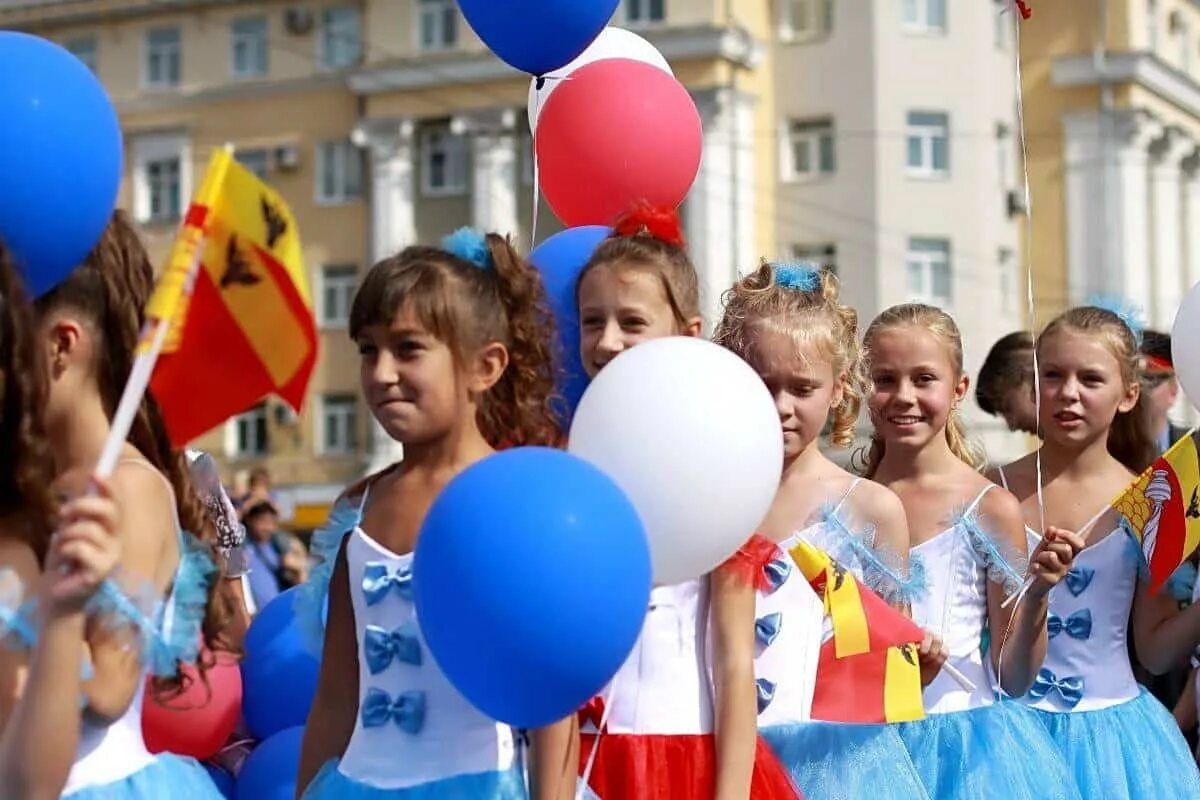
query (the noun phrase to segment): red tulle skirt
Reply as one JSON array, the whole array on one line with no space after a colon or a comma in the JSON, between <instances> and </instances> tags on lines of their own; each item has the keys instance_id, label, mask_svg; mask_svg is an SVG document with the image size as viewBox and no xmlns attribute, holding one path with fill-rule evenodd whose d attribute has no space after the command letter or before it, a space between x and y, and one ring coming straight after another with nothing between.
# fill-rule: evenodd
<instances>
[{"instance_id":1,"label":"red tulle skirt","mask_svg":"<svg viewBox=\"0 0 1200 800\"><path fill-rule=\"evenodd\" d=\"M599 737L598 751L589 782L590 788L603 800L711 800L715 794L717 766L715 739L712 734L679 735L585 734L581 737L581 774ZM798 800L802 795L764 741L758 737L750 796L751 800Z\"/></svg>"}]
</instances>

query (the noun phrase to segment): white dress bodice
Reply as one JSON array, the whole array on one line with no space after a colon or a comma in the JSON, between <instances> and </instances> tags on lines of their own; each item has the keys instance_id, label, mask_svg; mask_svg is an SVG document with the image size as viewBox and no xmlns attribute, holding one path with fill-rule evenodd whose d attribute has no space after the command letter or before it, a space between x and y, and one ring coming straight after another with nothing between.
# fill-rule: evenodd
<instances>
[{"instance_id":1,"label":"white dress bodice","mask_svg":"<svg viewBox=\"0 0 1200 800\"><path fill-rule=\"evenodd\" d=\"M708 584L706 579L692 579L679 584L653 587L643 628L629 656L601 695L607 708L606 730L612 734L683 735L712 733L713 727L712 691L704 658L708 620ZM583 725L583 732L595 732L595 726L589 722Z\"/></svg>"},{"instance_id":2,"label":"white dress bodice","mask_svg":"<svg viewBox=\"0 0 1200 800\"><path fill-rule=\"evenodd\" d=\"M517 744L512 728L483 716L455 689L433 660L420 630L411 593L412 554L396 555L369 537L359 526L347 537L346 556L358 651L360 699L355 727L338 769L355 782L384 789L405 788L459 775L508 770L516 761Z\"/></svg>"}]
</instances>

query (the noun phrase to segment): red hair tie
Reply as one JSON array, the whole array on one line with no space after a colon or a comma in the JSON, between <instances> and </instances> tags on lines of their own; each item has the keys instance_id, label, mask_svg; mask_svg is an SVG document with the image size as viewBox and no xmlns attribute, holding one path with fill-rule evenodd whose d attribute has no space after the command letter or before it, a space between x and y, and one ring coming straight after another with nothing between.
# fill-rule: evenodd
<instances>
[{"instance_id":1,"label":"red hair tie","mask_svg":"<svg viewBox=\"0 0 1200 800\"><path fill-rule=\"evenodd\" d=\"M674 210L653 206L645 202L640 202L619 216L613 227L617 236L632 237L642 235L648 235L665 243L682 249L686 245L679 218Z\"/></svg>"}]
</instances>

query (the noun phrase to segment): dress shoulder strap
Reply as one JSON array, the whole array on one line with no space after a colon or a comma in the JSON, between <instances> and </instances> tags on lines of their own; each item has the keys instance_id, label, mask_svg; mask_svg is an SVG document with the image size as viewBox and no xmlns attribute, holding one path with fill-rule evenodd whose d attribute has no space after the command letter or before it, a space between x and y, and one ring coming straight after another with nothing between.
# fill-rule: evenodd
<instances>
[{"instance_id":1,"label":"dress shoulder strap","mask_svg":"<svg viewBox=\"0 0 1200 800\"><path fill-rule=\"evenodd\" d=\"M856 477L843 495L834 509L835 514L839 513L855 489L863 480L861 477Z\"/></svg>"},{"instance_id":2,"label":"dress shoulder strap","mask_svg":"<svg viewBox=\"0 0 1200 800\"><path fill-rule=\"evenodd\" d=\"M966 514L971 514L976 511L983 498L991 489L995 488L995 484L989 484L983 488L966 509Z\"/></svg>"},{"instance_id":3,"label":"dress shoulder strap","mask_svg":"<svg viewBox=\"0 0 1200 800\"><path fill-rule=\"evenodd\" d=\"M1000 477L1002 487L1006 490L1009 490L1009 485L1008 485L1003 466L998 466L997 468L999 477Z\"/></svg>"}]
</instances>

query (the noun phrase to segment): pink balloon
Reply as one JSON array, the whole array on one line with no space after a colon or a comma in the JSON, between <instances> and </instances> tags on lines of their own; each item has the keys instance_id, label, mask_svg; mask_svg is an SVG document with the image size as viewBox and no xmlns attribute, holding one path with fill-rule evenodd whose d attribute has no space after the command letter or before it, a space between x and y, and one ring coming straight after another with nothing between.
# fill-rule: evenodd
<instances>
[{"instance_id":1,"label":"pink balloon","mask_svg":"<svg viewBox=\"0 0 1200 800\"><path fill-rule=\"evenodd\" d=\"M568 227L597 224L607 225L636 201L646 201L655 206L675 208L682 202L695 180L700 165L703 133L699 113L684 85L655 66L627 59L609 59L582 66L551 94L539 118L535 143L541 190L554 213Z\"/></svg>"}]
</instances>

